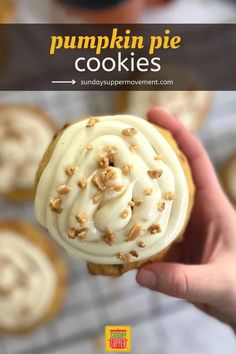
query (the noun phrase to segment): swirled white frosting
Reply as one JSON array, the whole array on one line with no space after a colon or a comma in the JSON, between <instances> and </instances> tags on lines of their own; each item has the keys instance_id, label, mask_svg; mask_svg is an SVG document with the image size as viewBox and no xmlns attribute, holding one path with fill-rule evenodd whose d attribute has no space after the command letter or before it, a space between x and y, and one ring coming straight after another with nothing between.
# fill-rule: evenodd
<instances>
[{"instance_id":1,"label":"swirled white frosting","mask_svg":"<svg viewBox=\"0 0 236 354\"><path fill-rule=\"evenodd\" d=\"M231 197L232 197L232 199L236 201L236 185L235 181L236 177L236 155L235 158L232 159L229 165L227 172L227 187Z\"/></svg>"},{"instance_id":2,"label":"swirled white frosting","mask_svg":"<svg viewBox=\"0 0 236 354\"><path fill-rule=\"evenodd\" d=\"M42 117L40 112L21 106L4 106L0 108L0 189L0 193L6 193L13 190L28 188L32 188L38 164L43 155L43 154L53 135L53 130Z\"/></svg>"},{"instance_id":3,"label":"swirled white frosting","mask_svg":"<svg viewBox=\"0 0 236 354\"><path fill-rule=\"evenodd\" d=\"M210 96L209 92L203 91L130 91L128 94L128 101L127 112L141 117L146 117L146 113L148 109L152 106L158 106L162 107L166 109L180 120L189 130L194 131L198 128L200 119L199 112L203 111L209 102Z\"/></svg>"},{"instance_id":4,"label":"swirled white frosting","mask_svg":"<svg viewBox=\"0 0 236 354\"><path fill-rule=\"evenodd\" d=\"M33 244L14 231L1 229L0 234L0 241L1 245L0 250L0 327L7 329L18 329L27 327L36 324L45 314L51 305L55 294L56 278L53 268L50 262L41 250Z\"/></svg>"},{"instance_id":5,"label":"swirled white frosting","mask_svg":"<svg viewBox=\"0 0 236 354\"><path fill-rule=\"evenodd\" d=\"M139 254L134 257L130 257L129 261L132 262L150 257L163 249L179 235L186 221L189 200L188 187L183 169L175 152L167 141L154 126L142 119L132 116L121 115L100 117L98 122L92 127L86 128L88 120L80 121L66 128L59 139L50 159L42 174L37 189L35 203L36 214L39 222L47 228L52 236L73 256L83 258L94 263L105 264L120 264L123 260L116 256L121 252L126 255L135 250ZM110 187L103 191L98 191L92 180L95 175L102 173L102 169L98 166L98 157L104 153L108 146L118 149L110 168L116 173L116 180L109 181L110 185L123 185L121 190L111 192ZM86 213L87 219L83 226L89 229L83 241L76 237L72 239L68 237L68 230L81 228L75 217L80 212ZM135 224L141 225L142 229L139 236L133 240L126 241L130 231ZM51 198L60 198L62 211L57 213L49 208ZM115 241L110 245L104 242L103 236L109 228L115 235ZM162 170L161 177L152 179L148 174L148 170ZM138 133L133 136L124 136L123 130L131 127L135 128ZM57 189L65 184L71 190L65 195L58 194ZM157 223L162 231L152 235L148 229ZM133 208L129 207L129 202L140 198L143 203ZM67 176L64 171L70 166L76 166L73 176ZM121 170L127 164L132 166L130 174L124 175ZM102 197L98 204L94 204L91 198L99 192ZM79 188L77 182L82 179L88 180L86 188ZM175 201L165 199L166 193L176 193ZM161 213L158 209L158 204L165 202L165 208ZM158 153L163 157L163 161L154 159ZM129 211L126 218L121 217L122 211ZM147 189L152 189L151 195L144 194ZM140 242L144 243L144 247L140 247ZM131 145L137 147L130 150ZM89 145L91 149L85 149Z\"/></svg>"}]
</instances>

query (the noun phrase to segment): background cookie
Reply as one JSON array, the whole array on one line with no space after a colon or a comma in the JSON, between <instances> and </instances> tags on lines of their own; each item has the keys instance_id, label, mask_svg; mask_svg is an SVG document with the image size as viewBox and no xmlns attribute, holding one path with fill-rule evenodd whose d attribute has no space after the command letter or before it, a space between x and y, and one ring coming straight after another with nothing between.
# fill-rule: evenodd
<instances>
[{"instance_id":1,"label":"background cookie","mask_svg":"<svg viewBox=\"0 0 236 354\"><path fill-rule=\"evenodd\" d=\"M38 229L20 220L8 220L4 221L0 221L0 240L1 244L0 257L0 333L5 334L24 334L52 320L61 308L64 300L67 283L67 268L60 254L51 241Z\"/></svg>"},{"instance_id":2,"label":"background cookie","mask_svg":"<svg viewBox=\"0 0 236 354\"><path fill-rule=\"evenodd\" d=\"M0 196L12 201L17 202L28 200L33 198L33 190L35 175L39 162L42 156L53 136L55 127L53 120L43 111L37 107L22 105L0 105L0 173L1 177L0 182Z\"/></svg>"},{"instance_id":3,"label":"background cookie","mask_svg":"<svg viewBox=\"0 0 236 354\"><path fill-rule=\"evenodd\" d=\"M149 108L153 106L158 106L166 109L175 116L190 130L194 132L200 128L209 111L211 100L211 93L204 91L123 91L118 95L117 108L118 112L124 112L145 118L146 118L146 113Z\"/></svg>"}]
</instances>

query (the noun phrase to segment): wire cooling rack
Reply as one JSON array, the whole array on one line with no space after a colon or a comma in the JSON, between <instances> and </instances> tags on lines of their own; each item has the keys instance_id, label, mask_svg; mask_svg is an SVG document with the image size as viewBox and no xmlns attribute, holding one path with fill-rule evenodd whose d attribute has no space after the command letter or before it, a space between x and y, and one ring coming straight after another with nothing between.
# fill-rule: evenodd
<instances>
[{"instance_id":1,"label":"wire cooling rack","mask_svg":"<svg viewBox=\"0 0 236 354\"><path fill-rule=\"evenodd\" d=\"M85 354L104 353L104 326L109 324L120 325L131 325L133 332L133 345L132 353L139 354L172 354L178 352L196 354L230 354L236 352L236 342L233 334L228 327L205 315L186 302L151 292L138 286L135 281L135 271L130 272L118 279L89 276L84 262L72 261L65 256L70 269L70 280L68 294L64 308L56 320L45 327L31 334L21 338L13 337L1 337L0 342L0 354ZM64 122L73 120L84 116L114 113L114 92L1 92L0 97L0 103L6 102L17 103L38 104L47 110L57 121L60 127ZM215 92L211 111L207 120L199 135L207 149L215 165L220 166L236 147L236 92ZM0 217L20 217L35 222L32 202L19 207L0 201Z\"/></svg>"}]
</instances>

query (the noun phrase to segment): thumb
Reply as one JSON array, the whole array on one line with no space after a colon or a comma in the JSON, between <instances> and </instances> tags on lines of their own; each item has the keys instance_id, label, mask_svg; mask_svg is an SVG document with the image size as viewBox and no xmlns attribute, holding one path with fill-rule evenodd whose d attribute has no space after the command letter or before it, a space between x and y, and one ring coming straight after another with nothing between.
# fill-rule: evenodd
<instances>
[{"instance_id":1,"label":"thumb","mask_svg":"<svg viewBox=\"0 0 236 354\"><path fill-rule=\"evenodd\" d=\"M199 302L201 303L215 301L219 296L220 289L216 288L219 283L215 278L215 274L211 265L187 265L175 263L152 263L154 264L149 264L141 268L138 272L137 277L137 281L141 286L175 297L185 299L192 302Z\"/></svg>"}]
</instances>

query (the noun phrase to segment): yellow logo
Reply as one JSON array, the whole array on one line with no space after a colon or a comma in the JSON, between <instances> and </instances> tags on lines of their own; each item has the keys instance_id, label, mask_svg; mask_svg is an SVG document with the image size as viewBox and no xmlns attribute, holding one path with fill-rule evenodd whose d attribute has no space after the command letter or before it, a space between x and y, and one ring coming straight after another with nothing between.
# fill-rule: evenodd
<instances>
[{"instance_id":1,"label":"yellow logo","mask_svg":"<svg viewBox=\"0 0 236 354\"><path fill-rule=\"evenodd\" d=\"M131 350L131 326L106 326L105 329L105 350L108 352L130 352Z\"/></svg>"}]
</instances>

